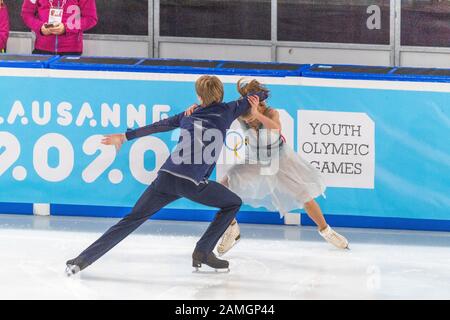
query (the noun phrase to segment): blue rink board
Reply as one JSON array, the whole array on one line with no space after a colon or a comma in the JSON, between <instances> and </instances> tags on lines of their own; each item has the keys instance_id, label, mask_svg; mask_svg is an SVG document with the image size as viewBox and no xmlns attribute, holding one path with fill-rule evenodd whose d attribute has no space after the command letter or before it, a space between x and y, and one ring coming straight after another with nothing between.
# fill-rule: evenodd
<instances>
[{"instance_id":1,"label":"blue rink board","mask_svg":"<svg viewBox=\"0 0 450 320\"><path fill-rule=\"evenodd\" d=\"M19 203L0 203L0 213L3 214L15 214L32 215L33 213L33 204Z\"/></svg>"},{"instance_id":2,"label":"blue rink board","mask_svg":"<svg viewBox=\"0 0 450 320\"><path fill-rule=\"evenodd\" d=\"M362 228L383 229L411 230L422 231L450 231L450 221L446 220L418 219L398 218L361 216L343 215L325 215L327 221L331 226L336 227ZM306 226L316 226L314 222L309 218L307 214L301 214L301 225Z\"/></svg>"},{"instance_id":3,"label":"blue rink board","mask_svg":"<svg viewBox=\"0 0 450 320\"><path fill-rule=\"evenodd\" d=\"M310 65L264 62L229 61L213 60L198 60L176 59L152 59L136 58L136 63L132 64L109 64L108 61L112 59L118 62L121 60L127 61L127 58L108 57L87 57L83 56L84 59L96 59L100 63L84 63L77 60L81 57L61 57L56 59L49 64L49 69L70 70L103 71L138 72L151 73L198 74L235 75L280 77L301 76L302 72L307 69ZM215 65L210 67L193 66L197 63L209 63ZM159 65L146 65L143 63L152 61L159 62ZM262 66L259 68L245 68L245 64L255 66ZM184 63L179 66L173 65L177 60ZM289 70L276 70L284 67L289 67ZM226 64L235 64L235 67L227 67ZM167 65L162 64L167 61ZM192 66L188 66L190 61ZM100 62L103 59L105 63Z\"/></svg>"},{"instance_id":4,"label":"blue rink board","mask_svg":"<svg viewBox=\"0 0 450 320\"><path fill-rule=\"evenodd\" d=\"M370 66L344 65L315 64L302 69L302 77L321 78L338 79L361 80L370 80L393 81L431 82L439 82L446 83L450 82L450 69L426 68L412 68L417 70L417 74L412 73L410 74L399 74L396 72L410 68L398 67L392 67L390 71L386 73L375 74L373 73L364 73L351 71L352 68L363 67L369 69L375 69L380 67ZM440 75L420 74L420 70L438 70L445 71L449 75ZM350 71L342 72L325 71L329 68L335 67L333 66L344 67L348 67ZM323 68L323 71L318 71L317 68Z\"/></svg>"},{"instance_id":5,"label":"blue rink board","mask_svg":"<svg viewBox=\"0 0 450 320\"><path fill-rule=\"evenodd\" d=\"M60 58L58 56L44 55L35 55L31 56L27 55L20 55L0 54L0 67L11 68L26 68L41 69L45 69L49 68L50 64Z\"/></svg>"},{"instance_id":6,"label":"blue rink board","mask_svg":"<svg viewBox=\"0 0 450 320\"><path fill-rule=\"evenodd\" d=\"M340 214L326 215L330 225L341 227L383 228L394 229L427 230L440 231L450 231L450 220L426 219L387 217L372 217L368 211L367 216L360 216ZM350 72L342 73L331 73L311 72L309 66L302 66L301 70L302 76L309 77L343 79L407 81L430 82L450 82L450 76L396 75L391 73L398 69L394 67L388 75L363 74ZM115 207L72 205L63 205L51 204L51 215L70 216L92 216L93 211L97 217L121 217L130 211L129 207ZM153 217L157 219L203 221L210 221L213 217L215 210L175 209L163 209ZM240 222L249 223L283 224L284 220L279 218L279 214L265 212L260 214L256 211L242 211L238 216ZM287 76L286 72L278 72L270 70L249 70L234 69L226 71L218 71L213 73L224 74L278 76ZM0 213L32 214L32 204L7 203L0 203ZM0 67L44 68L53 67L57 64L55 57L49 57L53 63L43 63L39 67L30 62L16 62L0 61ZM185 67L179 68L157 67L138 71L143 72L195 73L199 73L198 69ZM116 71L121 69L110 69L100 65L94 66L82 66L70 68L72 70L93 70ZM313 225L312 221L303 213L301 221L303 225Z\"/></svg>"}]
</instances>

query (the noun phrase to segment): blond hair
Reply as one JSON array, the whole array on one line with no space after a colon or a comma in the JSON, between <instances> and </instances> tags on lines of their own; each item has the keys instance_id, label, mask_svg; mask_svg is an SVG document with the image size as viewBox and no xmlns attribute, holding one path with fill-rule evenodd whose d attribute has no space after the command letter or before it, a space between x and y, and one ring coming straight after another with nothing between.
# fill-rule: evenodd
<instances>
[{"instance_id":1,"label":"blond hair","mask_svg":"<svg viewBox=\"0 0 450 320\"><path fill-rule=\"evenodd\" d=\"M212 76L204 75L197 80L195 85L197 94L202 100L203 106L208 106L214 103L222 103L224 94L224 89L223 84L218 77Z\"/></svg>"},{"instance_id":2,"label":"blond hair","mask_svg":"<svg viewBox=\"0 0 450 320\"><path fill-rule=\"evenodd\" d=\"M259 92L264 92L268 94L269 94L270 91L262 84L258 81L254 79L250 81L246 81L245 78L241 78L238 82L237 85L237 89L241 96L243 97ZM261 101L259 105L258 109L260 113L265 114L269 109L265 102ZM244 119L248 118L250 114L249 110L248 112L242 115L241 118Z\"/></svg>"}]
</instances>

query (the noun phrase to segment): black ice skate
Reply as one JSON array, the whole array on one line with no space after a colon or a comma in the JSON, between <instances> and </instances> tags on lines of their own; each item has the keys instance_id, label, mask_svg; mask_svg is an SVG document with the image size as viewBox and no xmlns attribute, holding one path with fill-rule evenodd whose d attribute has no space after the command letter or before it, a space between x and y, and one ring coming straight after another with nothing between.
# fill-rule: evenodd
<instances>
[{"instance_id":1,"label":"black ice skate","mask_svg":"<svg viewBox=\"0 0 450 320\"><path fill-rule=\"evenodd\" d=\"M76 264L75 264L74 260L70 260L66 262L66 267L67 265L65 272L68 278L75 275L81 271L81 267Z\"/></svg>"},{"instance_id":2,"label":"black ice skate","mask_svg":"<svg viewBox=\"0 0 450 320\"><path fill-rule=\"evenodd\" d=\"M203 263L211 268L213 268L217 272L221 271L228 272L230 271L229 266L229 262L225 260L218 259L212 252L208 254L206 254L196 251L195 250L192 256L193 262L193 266L194 268L197 273L202 266Z\"/></svg>"}]
</instances>

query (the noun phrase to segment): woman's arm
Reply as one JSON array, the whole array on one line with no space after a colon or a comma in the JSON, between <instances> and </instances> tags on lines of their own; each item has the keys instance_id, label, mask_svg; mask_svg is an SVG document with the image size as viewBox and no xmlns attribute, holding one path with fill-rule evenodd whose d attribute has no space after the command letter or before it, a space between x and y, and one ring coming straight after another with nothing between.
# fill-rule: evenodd
<instances>
[{"instance_id":1,"label":"woman's arm","mask_svg":"<svg viewBox=\"0 0 450 320\"><path fill-rule=\"evenodd\" d=\"M281 130L281 123L279 117L279 112L275 110L271 109L269 112L268 116L265 115L259 112L255 115L255 119L256 119L262 123L264 127L268 129L272 129Z\"/></svg>"},{"instance_id":2,"label":"woman's arm","mask_svg":"<svg viewBox=\"0 0 450 320\"><path fill-rule=\"evenodd\" d=\"M258 108L260 103L258 99L255 97L250 97L249 100L250 106L250 110L251 114L250 115L251 118L250 122L256 120L262 123L265 128L270 129L281 130L281 123L279 117L279 112L273 109L270 109L267 116L260 112Z\"/></svg>"},{"instance_id":3,"label":"woman's arm","mask_svg":"<svg viewBox=\"0 0 450 320\"><path fill-rule=\"evenodd\" d=\"M6 6L4 6L0 8L0 50L5 49L7 44L7 42L9 35L9 19L8 12Z\"/></svg>"},{"instance_id":4,"label":"woman's arm","mask_svg":"<svg viewBox=\"0 0 450 320\"><path fill-rule=\"evenodd\" d=\"M97 11L96 4L95 0L79 0L79 13L74 10L68 12L70 17L65 24L65 32L70 33L78 33L81 31L86 31L92 28L97 25L98 21Z\"/></svg>"},{"instance_id":5,"label":"woman's arm","mask_svg":"<svg viewBox=\"0 0 450 320\"><path fill-rule=\"evenodd\" d=\"M194 104L190 106L184 113L185 116L189 116L193 114L196 109L200 107L199 106L198 104Z\"/></svg>"},{"instance_id":6,"label":"woman's arm","mask_svg":"<svg viewBox=\"0 0 450 320\"><path fill-rule=\"evenodd\" d=\"M250 106L249 98L252 96L257 96L261 102L268 98L268 94L265 92L261 91L261 92L252 93L247 96L243 97L242 99L227 103L228 106L233 109L235 119L246 113L249 110Z\"/></svg>"},{"instance_id":7,"label":"woman's arm","mask_svg":"<svg viewBox=\"0 0 450 320\"><path fill-rule=\"evenodd\" d=\"M37 1L25 0L23 3L22 8L21 15L24 22L26 26L30 28L30 29L38 35L41 31L42 26L48 21L42 21L36 16L37 6Z\"/></svg>"}]
</instances>

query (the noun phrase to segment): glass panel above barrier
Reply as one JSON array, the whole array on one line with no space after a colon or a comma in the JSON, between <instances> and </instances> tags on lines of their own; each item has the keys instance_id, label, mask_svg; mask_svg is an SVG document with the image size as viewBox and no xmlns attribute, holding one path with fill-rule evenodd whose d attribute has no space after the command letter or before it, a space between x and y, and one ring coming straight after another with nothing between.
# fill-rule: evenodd
<instances>
[{"instance_id":1,"label":"glass panel above barrier","mask_svg":"<svg viewBox=\"0 0 450 320\"><path fill-rule=\"evenodd\" d=\"M271 0L193 0L187 1L165 0L160 0L160 36L186 37L207 38L242 39L263 40L270 40L271 36Z\"/></svg>"},{"instance_id":2,"label":"glass panel above barrier","mask_svg":"<svg viewBox=\"0 0 450 320\"><path fill-rule=\"evenodd\" d=\"M401 17L401 44L407 46L421 46L444 47L450 47L450 0L402 0Z\"/></svg>"},{"instance_id":3,"label":"glass panel above barrier","mask_svg":"<svg viewBox=\"0 0 450 320\"><path fill-rule=\"evenodd\" d=\"M316 42L342 43L375 44L388 45L390 41L390 0L384 0L278 0L278 41L287 41Z\"/></svg>"},{"instance_id":4,"label":"glass panel above barrier","mask_svg":"<svg viewBox=\"0 0 450 320\"><path fill-rule=\"evenodd\" d=\"M148 0L96 0L97 12L99 20L97 26L90 30L89 33L96 34L136 35L148 35Z\"/></svg>"}]
</instances>

